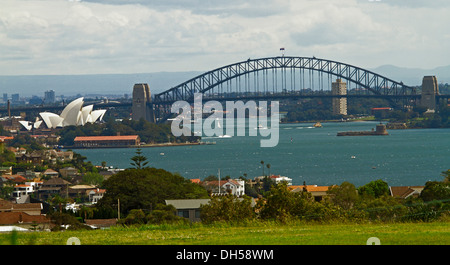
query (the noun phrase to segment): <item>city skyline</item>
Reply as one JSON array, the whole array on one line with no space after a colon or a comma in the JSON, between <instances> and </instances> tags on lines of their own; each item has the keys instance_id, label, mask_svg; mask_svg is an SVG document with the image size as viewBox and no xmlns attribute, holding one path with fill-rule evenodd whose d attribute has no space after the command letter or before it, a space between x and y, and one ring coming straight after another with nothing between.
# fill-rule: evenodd
<instances>
[{"instance_id":1,"label":"city skyline","mask_svg":"<svg viewBox=\"0 0 450 265\"><path fill-rule=\"evenodd\" d=\"M249 58L257 58L281 55L280 47L286 56L314 56L348 63L366 68L373 68L388 64L400 67L428 69L449 65L450 30L444 27L449 24L450 3L446 1L348 0L340 1L228 1L170 1L116 0L112 1L92 0L81 1L51 0L38 1L30 0L15 1L4 0L0 12L0 48L3 52L0 56L0 70L3 75L43 75L133 73L193 71L205 71Z\"/></svg>"}]
</instances>

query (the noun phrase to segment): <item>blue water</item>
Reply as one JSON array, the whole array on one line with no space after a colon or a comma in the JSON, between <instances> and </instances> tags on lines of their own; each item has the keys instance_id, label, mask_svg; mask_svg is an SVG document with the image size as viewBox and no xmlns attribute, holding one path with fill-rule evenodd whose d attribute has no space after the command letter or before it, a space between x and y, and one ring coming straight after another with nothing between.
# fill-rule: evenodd
<instances>
[{"instance_id":1,"label":"blue water","mask_svg":"<svg viewBox=\"0 0 450 265\"><path fill-rule=\"evenodd\" d=\"M389 130L389 136L354 136L336 137L338 131L368 131L376 126L377 122L349 122L345 123L323 123L323 128L314 128L312 124L280 124L278 146L271 148L260 148L260 137L207 138L202 141L216 141L215 145L180 146L143 148L143 153L148 159L149 165L155 167L178 173L187 178L204 178L210 175L217 175L219 169L222 177L229 175L234 179L247 173L247 179L262 175L263 169L260 162L264 160L264 173L269 173L266 164L271 164L270 173L290 177L294 185L309 184L325 185L340 184L345 181L351 182L357 187L368 183L373 180L382 179L392 186L411 185L423 185L430 180L443 180L441 172L450 168L450 129L423 129ZM75 150L96 165L100 165L102 161L106 161L108 166L119 168L130 168L131 157L135 155L136 149L119 149L81 149Z\"/></svg>"}]
</instances>

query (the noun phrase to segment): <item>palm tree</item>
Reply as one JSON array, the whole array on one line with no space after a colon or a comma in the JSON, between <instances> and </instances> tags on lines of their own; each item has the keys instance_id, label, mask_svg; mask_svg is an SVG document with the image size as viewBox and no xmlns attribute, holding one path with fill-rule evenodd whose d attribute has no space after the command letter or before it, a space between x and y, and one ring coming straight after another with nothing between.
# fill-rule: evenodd
<instances>
[{"instance_id":1,"label":"palm tree","mask_svg":"<svg viewBox=\"0 0 450 265\"><path fill-rule=\"evenodd\" d=\"M268 174L270 178L271 174L270 176L270 171L271 165L270 164L266 164L266 165L268 169Z\"/></svg>"},{"instance_id":2,"label":"palm tree","mask_svg":"<svg viewBox=\"0 0 450 265\"><path fill-rule=\"evenodd\" d=\"M262 172L263 177L265 175L264 172L264 161L260 160L262 161L260 162L262 166L263 174Z\"/></svg>"}]
</instances>

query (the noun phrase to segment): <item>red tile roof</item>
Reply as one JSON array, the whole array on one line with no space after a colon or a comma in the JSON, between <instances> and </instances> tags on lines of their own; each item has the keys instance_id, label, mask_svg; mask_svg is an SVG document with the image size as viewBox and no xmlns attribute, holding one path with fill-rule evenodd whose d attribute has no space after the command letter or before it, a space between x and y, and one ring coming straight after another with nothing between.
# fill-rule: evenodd
<instances>
[{"instance_id":1,"label":"red tile roof","mask_svg":"<svg viewBox=\"0 0 450 265\"><path fill-rule=\"evenodd\" d=\"M41 223L50 223L50 219L43 215L30 215L24 212L0 212L0 225L16 224L21 223L34 223L32 222Z\"/></svg>"},{"instance_id":2,"label":"red tile roof","mask_svg":"<svg viewBox=\"0 0 450 265\"><path fill-rule=\"evenodd\" d=\"M396 187L390 187L391 196L401 198L406 198L415 194L420 194L424 187L425 186L398 186Z\"/></svg>"}]
</instances>

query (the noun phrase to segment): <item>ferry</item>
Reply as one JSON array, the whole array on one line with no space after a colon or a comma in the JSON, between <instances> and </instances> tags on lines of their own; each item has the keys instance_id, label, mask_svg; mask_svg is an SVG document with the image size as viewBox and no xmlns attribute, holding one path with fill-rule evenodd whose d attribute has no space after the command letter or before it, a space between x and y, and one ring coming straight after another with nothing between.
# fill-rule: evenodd
<instances>
[{"instance_id":1,"label":"ferry","mask_svg":"<svg viewBox=\"0 0 450 265\"><path fill-rule=\"evenodd\" d=\"M314 125L315 128L321 128L322 126L320 122L316 122Z\"/></svg>"}]
</instances>

